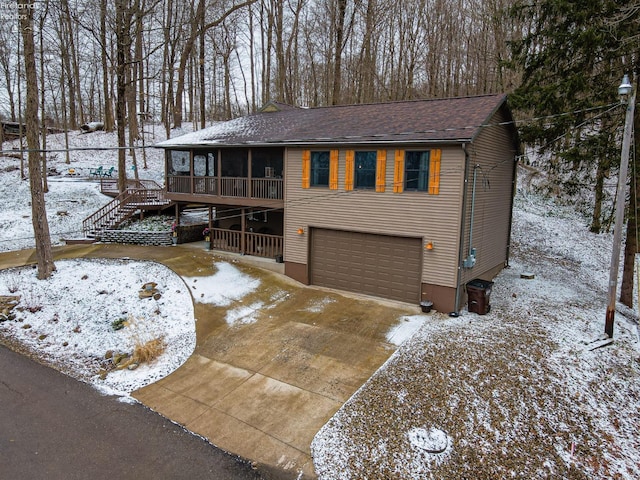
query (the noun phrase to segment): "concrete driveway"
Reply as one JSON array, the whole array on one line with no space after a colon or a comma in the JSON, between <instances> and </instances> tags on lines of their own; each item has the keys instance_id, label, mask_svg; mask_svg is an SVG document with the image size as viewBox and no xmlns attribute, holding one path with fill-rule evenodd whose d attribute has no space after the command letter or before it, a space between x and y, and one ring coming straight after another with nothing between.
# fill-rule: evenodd
<instances>
[{"instance_id":1,"label":"concrete driveway","mask_svg":"<svg viewBox=\"0 0 640 480\"><path fill-rule=\"evenodd\" d=\"M292 281L278 272L283 266L272 261L208 252L201 243L172 247L145 247L118 245L87 245L56 248L56 257L101 257L147 259L163 263L183 277L206 276L215 272L214 262L226 259L247 274L260 279L261 288L227 307L194 302L197 342L195 352L183 366L161 381L134 392L133 396L145 405L207 439L215 445L290 478L316 478L309 446L316 433L341 406L395 351L396 346L387 341L386 334L406 316L419 313L418 307L392 302L386 302L304 286ZM252 323L228 324L224 317L230 308L258 306Z\"/></svg>"}]
</instances>

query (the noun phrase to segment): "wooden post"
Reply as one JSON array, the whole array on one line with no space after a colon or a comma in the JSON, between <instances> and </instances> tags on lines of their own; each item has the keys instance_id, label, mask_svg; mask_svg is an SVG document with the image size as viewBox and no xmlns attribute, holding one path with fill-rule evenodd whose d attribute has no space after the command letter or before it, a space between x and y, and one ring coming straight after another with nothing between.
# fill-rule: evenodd
<instances>
[{"instance_id":1,"label":"wooden post","mask_svg":"<svg viewBox=\"0 0 640 480\"><path fill-rule=\"evenodd\" d=\"M246 238L245 234L246 224L246 209L242 207L241 212L241 253L243 256L246 252Z\"/></svg>"},{"instance_id":2,"label":"wooden post","mask_svg":"<svg viewBox=\"0 0 640 480\"><path fill-rule=\"evenodd\" d=\"M248 171L246 189L245 193L245 197L249 198L253 198L252 179L252 150L253 149L249 148L247 154L247 160L248 164L247 173Z\"/></svg>"},{"instance_id":3,"label":"wooden post","mask_svg":"<svg viewBox=\"0 0 640 480\"><path fill-rule=\"evenodd\" d=\"M617 282L619 266L625 205L626 196L625 192L627 181L627 175L634 114L636 97L636 92L634 90L627 104L621 158L617 191L613 245L610 269L609 285L608 290L608 304L606 313L605 328L605 332L609 338L613 338L616 301Z\"/></svg>"}]
</instances>

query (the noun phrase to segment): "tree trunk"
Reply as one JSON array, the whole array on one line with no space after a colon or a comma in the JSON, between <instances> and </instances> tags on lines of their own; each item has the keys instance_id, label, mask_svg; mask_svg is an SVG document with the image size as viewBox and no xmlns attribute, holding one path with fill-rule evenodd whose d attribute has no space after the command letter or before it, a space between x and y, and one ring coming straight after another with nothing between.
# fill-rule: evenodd
<instances>
[{"instance_id":1,"label":"tree trunk","mask_svg":"<svg viewBox=\"0 0 640 480\"><path fill-rule=\"evenodd\" d=\"M22 101L21 82L17 80L18 108L18 114L17 119L18 123L20 150L20 176L21 180L25 180L27 177L25 173L24 162L23 128L22 107ZM18 42L17 51L17 58L18 72L21 72L21 63L20 42Z\"/></svg>"},{"instance_id":2,"label":"tree trunk","mask_svg":"<svg viewBox=\"0 0 640 480\"><path fill-rule=\"evenodd\" d=\"M283 2L279 1L272 1L271 8L275 17L274 27L275 25L275 39L276 71L275 100L286 103L287 99L285 91L286 73L284 45L284 21Z\"/></svg>"},{"instance_id":3,"label":"tree trunk","mask_svg":"<svg viewBox=\"0 0 640 480\"><path fill-rule=\"evenodd\" d=\"M262 63L263 67L262 72L262 105L264 105L271 100L271 86L272 64L272 58L271 53L273 46L273 25L274 21L273 14L270 8L266 8L263 0L261 3L261 31L263 48L262 49ZM267 24L265 29L265 20ZM268 11L265 13L265 9Z\"/></svg>"},{"instance_id":4,"label":"tree trunk","mask_svg":"<svg viewBox=\"0 0 640 480\"><path fill-rule=\"evenodd\" d=\"M132 169L136 174L137 179L137 159L136 155L135 144L139 136L139 132L137 110L137 92L136 83L138 79L139 69L142 61L140 57L131 58L131 40L129 40L129 44L126 48L126 65L125 72L126 84L127 112L128 137L129 155L131 157ZM142 28L141 22L139 22L140 12L137 4L134 10L136 13L136 28Z\"/></svg>"},{"instance_id":5,"label":"tree trunk","mask_svg":"<svg viewBox=\"0 0 640 480\"><path fill-rule=\"evenodd\" d=\"M42 163L42 171L44 172L43 181L43 190L46 194L48 192L47 167L47 155L46 151L47 137L47 133L45 115L45 90L44 67L44 41L43 34L46 15L48 8L48 2L45 2L44 13L41 15L39 25L39 38L40 48L39 65L41 74L40 77L40 90L41 100L40 104L41 126L40 132L42 140L42 150L43 150L41 159Z\"/></svg>"},{"instance_id":6,"label":"tree trunk","mask_svg":"<svg viewBox=\"0 0 640 480\"><path fill-rule=\"evenodd\" d=\"M251 6L248 13L249 31L249 47L250 67L251 89L251 104L249 109L250 113L254 113L257 109L256 104L256 95L257 91L256 86L256 78L255 57L254 59L255 51L255 38L253 20L253 9Z\"/></svg>"},{"instance_id":7,"label":"tree trunk","mask_svg":"<svg viewBox=\"0 0 640 480\"><path fill-rule=\"evenodd\" d=\"M331 102L332 105L336 105L340 104L342 78L341 74L342 66L341 62L344 45L344 32L347 0L338 0L338 13L336 25L336 37L334 57L333 84Z\"/></svg>"},{"instance_id":8,"label":"tree trunk","mask_svg":"<svg viewBox=\"0 0 640 480\"><path fill-rule=\"evenodd\" d=\"M32 220L34 232L37 262L37 279L48 279L56 269L53 259L49 230L46 212L42 177L39 138L39 130L38 111L39 107L38 94L38 85L35 56L35 44L33 36L33 9L30 0L17 0L20 7L20 25L23 38L26 82L27 89L26 96L26 137L29 150L28 159L32 207Z\"/></svg>"},{"instance_id":9,"label":"tree trunk","mask_svg":"<svg viewBox=\"0 0 640 480\"><path fill-rule=\"evenodd\" d=\"M200 89L199 96L200 124L200 128L204 129L206 125L206 90L205 86L206 82L205 75L205 51L206 47L204 27L204 17L202 17L201 22L202 22L201 27L202 31L200 35L199 44L199 64L198 68Z\"/></svg>"},{"instance_id":10,"label":"tree trunk","mask_svg":"<svg viewBox=\"0 0 640 480\"><path fill-rule=\"evenodd\" d=\"M103 119L105 131L109 132L113 131L114 123L113 114L109 84L109 71L107 49L106 21L107 9L107 0L101 0L100 5L100 41L102 45L101 56L103 83L104 113L104 117Z\"/></svg>"},{"instance_id":11,"label":"tree trunk","mask_svg":"<svg viewBox=\"0 0 640 480\"><path fill-rule=\"evenodd\" d=\"M125 149L126 145L125 129L126 117L126 69L127 49L130 48L129 25L130 23L127 17L127 4L126 0L116 0L115 4L116 10L116 40L117 44L116 51L116 126L118 142L118 191L123 193L126 188L126 153Z\"/></svg>"},{"instance_id":12,"label":"tree trunk","mask_svg":"<svg viewBox=\"0 0 640 480\"><path fill-rule=\"evenodd\" d=\"M73 25L71 19L71 15L68 0L62 0L61 6L64 14L61 20L65 22L68 37L67 39L68 43L67 46L70 60L69 83L71 127L76 128L79 122L84 124L84 111L82 97L80 77L80 68L78 62L78 56L76 50L76 43L75 36L76 30Z\"/></svg>"},{"instance_id":13,"label":"tree trunk","mask_svg":"<svg viewBox=\"0 0 640 480\"><path fill-rule=\"evenodd\" d=\"M604 197L604 182L607 170L602 159L599 158L596 175L596 181L594 191L595 196L594 199L594 206L592 214L592 220L590 230L593 233L600 233L602 228L601 217L602 219L602 204Z\"/></svg>"}]
</instances>

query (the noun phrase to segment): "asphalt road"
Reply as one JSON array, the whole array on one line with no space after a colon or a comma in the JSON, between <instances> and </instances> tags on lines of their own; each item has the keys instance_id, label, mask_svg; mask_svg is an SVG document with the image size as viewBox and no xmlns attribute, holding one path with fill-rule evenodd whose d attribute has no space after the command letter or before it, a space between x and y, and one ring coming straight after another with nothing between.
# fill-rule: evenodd
<instances>
[{"instance_id":1,"label":"asphalt road","mask_svg":"<svg viewBox=\"0 0 640 480\"><path fill-rule=\"evenodd\" d=\"M173 479L243 479L274 478L270 475L262 476L247 463L216 448L199 437L193 435L141 405L121 403L117 397L102 396L91 387L35 362L0 345L0 478L17 480L24 479L70 480L75 479L152 479L156 480Z\"/></svg>"}]
</instances>

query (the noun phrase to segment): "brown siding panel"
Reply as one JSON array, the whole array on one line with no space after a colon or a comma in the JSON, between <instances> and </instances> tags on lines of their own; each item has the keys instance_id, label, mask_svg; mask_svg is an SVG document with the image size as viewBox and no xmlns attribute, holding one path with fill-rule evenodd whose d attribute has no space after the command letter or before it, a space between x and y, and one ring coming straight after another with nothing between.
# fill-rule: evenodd
<instances>
[{"instance_id":1,"label":"brown siding panel","mask_svg":"<svg viewBox=\"0 0 640 480\"><path fill-rule=\"evenodd\" d=\"M462 199L461 194L464 178L464 152L460 146L442 148L440 191L439 195L430 195L425 192L412 192L394 193L392 187L394 176L394 159L396 146L387 148L386 175L387 188L385 192L362 190L344 191L346 149L339 149L339 190L313 187L304 190L299 187L302 183L301 174L302 149L289 148L286 155L285 230L285 260L308 265L308 234L300 235L296 233L299 228L314 228L336 229L420 238L424 241L432 241L436 248L424 253L422 263L422 281L444 286L456 286L457 275L459 231Z\"/></svg>"},{"instance_id":2,"label":"brown siding panel","mask_svg":"<svg viewBox=\"0 0 640 480\"><path fill-rule=\"evenodd\" d=\"M473 231L473 246L477 251L477 262L473 268L463 270L461 284L476 278L486 276L495 271L496 267L507 262L511 216L514 174L515 151L512 138L503 126L491 126L483 129L475 142L468 149L470 160L467 187L467 199L464 241L464 255L468 253L473 176L473 169L477 164L476 197ZM504 115L498 111L488 124L498 125L505 120Z\"/></svg>"}]
</instances>

